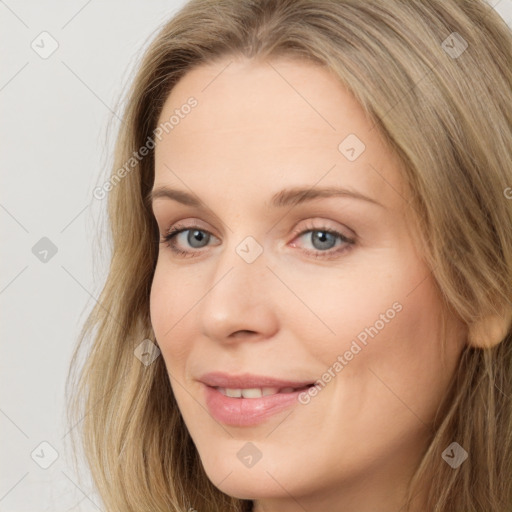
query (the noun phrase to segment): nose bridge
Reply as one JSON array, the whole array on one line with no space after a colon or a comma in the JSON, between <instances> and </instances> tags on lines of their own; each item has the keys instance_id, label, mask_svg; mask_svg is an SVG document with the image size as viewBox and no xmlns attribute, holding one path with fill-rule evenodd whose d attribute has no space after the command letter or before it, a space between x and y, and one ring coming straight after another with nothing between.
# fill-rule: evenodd
<instances>
[{"instance_id":1,"label":"nose bridge","mask_svg":"<svg viewBox=\"0 0 512 512\"><path fill-rule=\"evenodd\" d=\"M219 286L225 280L224 288L230 288L223 291L230 293L239 293L249 290L257 291L254 285L265 280L269 271L266 265L267 258L264 249L263 242L258 241L254 236L250 235L241 236L238 232L232 232L226 238L225 243L225 247L216 259L214 277L212 280L212 285L217 282ZM254 301L258 297L252 297Z\"/></svg>"},{"instance_id":2,"label":"nose bridge","mask_svg":"<svg viewBox=\"0 0 512 512\"><path fill-rule=\"evenodd\" d=\"M246 236L241 242L228 245L217 257L213 276L209 283L209 288L201 302L200 315L201 327L204 335L219 340L226 340L233 333L240 331L251 331L267 337L275 329L276 323L275 313L269 288L269 270L266 266L266 260L263 246L253 236Z\"/></svg>"}]
</instances>

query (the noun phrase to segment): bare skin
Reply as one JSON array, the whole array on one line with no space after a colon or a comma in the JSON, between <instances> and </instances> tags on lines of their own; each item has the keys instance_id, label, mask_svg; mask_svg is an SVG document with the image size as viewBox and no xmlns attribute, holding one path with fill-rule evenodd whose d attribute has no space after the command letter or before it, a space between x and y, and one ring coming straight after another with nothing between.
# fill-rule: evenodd
<instances>
[{"instance_id":1,"label":"bare skin","mask_svg":"<svg viewBox=\"0 0 512 512\"><path fill-rule=\"evenodd\" d=\"M228 495L255 500L256 512L326 511L361 512L398 512L403 504L406 486L425 449L435 412L446 390L465 342L464 327L451 317L447 351L441 350L441 300L432 275L414 244L407 207L408 196L398 162L351 94L325 69L309 63L280 59L270 63L228 59L193 69L178 82L167 100L159 121L164 122L193 95L199 104L156 144L154 189L164 186L194 194L205 204L203 209L166 198L155 198L153 208L162 238L175 225L192 230L176 235L171 242L188 256L179 255L162 242L151 292L151 320L178 404L210 480ZM252 426L231 426L215 420L206 404L202 375L213 370L235 375L248 373L290 380L317 381L330 369L331 380L306 403L296 403ZM367 196L369 200L349 196L321 197L288 207L270 207L272 195L291 187L338 187ZM263 251L251 264L242 258L236 248L250 235ZM250 440L257 448L262 458L249 468L236 455ZM372 325L377 330L353 356L345 355ZM350 134L357 136L340 149L339 144ZM341 234L326 236L325 230Z\"/></svg>"}]
</instances>

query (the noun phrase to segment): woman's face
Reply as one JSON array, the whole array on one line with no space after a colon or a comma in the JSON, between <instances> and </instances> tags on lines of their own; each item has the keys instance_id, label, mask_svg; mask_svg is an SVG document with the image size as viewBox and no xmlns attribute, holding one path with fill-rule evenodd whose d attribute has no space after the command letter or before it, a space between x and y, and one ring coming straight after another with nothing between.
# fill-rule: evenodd
<instances>
[{"instance_id":1,"label":"woman's face","mask_svg":"<svg viewBox=\"0 0 512 512\"><path fill-rule=\"evenodd\" d=\"M162 238L173 228L183 230L161 246L151 292L151 320L179 407L209 477L225 494L257 501L260 510L356 510L398 510L407 483L426 445L436 409L444 395L466 338L463 326L448 318L451 334L444 352L441 345L441 300L430 271L413 244L408 192L400 173L399 164L355 100L325 68L284 58L266 63L228 59L192 69L176 84L164 106L159 123L169 122L155 148L154 212ZM156 193L165 187L177 193Z\"/></svg>"}]
</instances>

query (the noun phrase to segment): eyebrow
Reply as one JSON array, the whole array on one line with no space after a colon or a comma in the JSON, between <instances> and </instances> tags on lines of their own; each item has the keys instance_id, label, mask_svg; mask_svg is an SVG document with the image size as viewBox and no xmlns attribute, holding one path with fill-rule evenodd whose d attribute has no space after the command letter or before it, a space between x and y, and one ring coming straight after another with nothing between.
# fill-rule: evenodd
<instances>
[{"instance_id":1,"label":"eyebrow","mask_svg":"<svg viewBox=\"0 0 512 512\"><path fill-rule=\"evenodd\" d=\"M309 201L321 198L340 197L345 197L365 201L383 208L386 207L374 199L358 192L339 187L309 188L295 187L293 188L285 189L273 195L270 202L270 206L276 208L282 208L288 206L294 206ZM204 206L198 198L190 193L162 186L150 191L146 198L147 202L151 204L157 199L171 199L186 205L200 208Z\"/></svg>"}]
</instances>

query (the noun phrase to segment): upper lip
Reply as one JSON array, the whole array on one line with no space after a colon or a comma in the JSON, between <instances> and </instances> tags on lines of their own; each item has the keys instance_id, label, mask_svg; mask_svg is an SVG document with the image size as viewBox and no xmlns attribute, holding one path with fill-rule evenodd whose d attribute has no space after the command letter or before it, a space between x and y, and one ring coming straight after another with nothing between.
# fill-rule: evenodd
<instances>
[{"instance_id":1,"label":"upper lip","mask_svg":"<svg viewBox=\"0 0 512 512\"><path fill-rule=\"evenodd\" d=\"M301 388L309 385L313 383L312 381L284 380L267 376L263 376L246 373L237 375L231 375L220 372L211 372L203 375L197 380L211 387L217 387L233 389L244 389L270 387L281 388Z\"/></svg>"}]
</instances>

